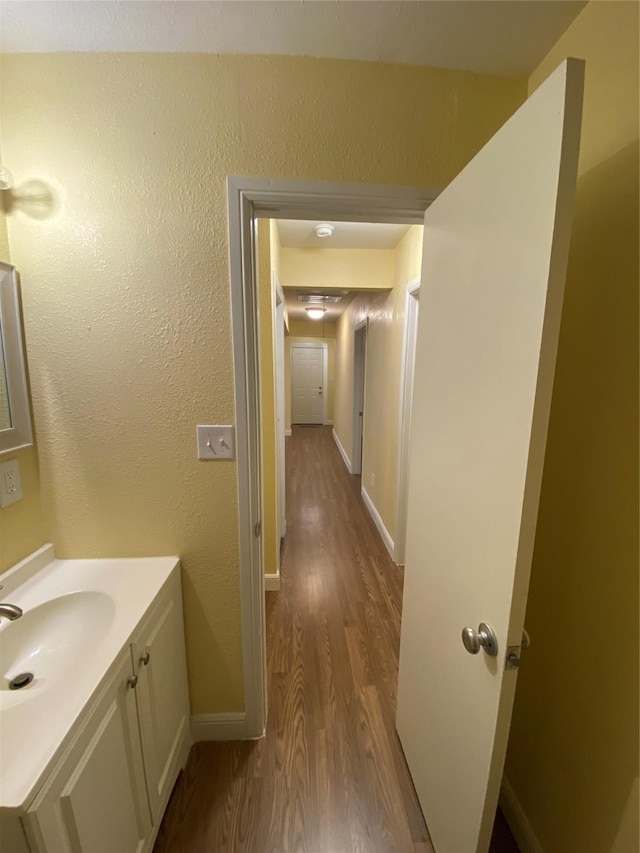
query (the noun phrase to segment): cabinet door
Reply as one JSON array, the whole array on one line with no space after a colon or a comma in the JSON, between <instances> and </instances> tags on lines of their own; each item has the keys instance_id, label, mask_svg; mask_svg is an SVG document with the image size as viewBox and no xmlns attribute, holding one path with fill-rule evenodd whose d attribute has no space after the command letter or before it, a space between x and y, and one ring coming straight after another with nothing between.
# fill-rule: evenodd
<instances>
[{"instance_id":1,"label":"cabinet door","mask_svg":"<svg viewBox=\"0 0 640 853\"><path fill-rule=\"evenodd\" d=\"M150 818L145 784L130 655L127 648L112 679L74 744L31 811L42 848L49 853L65 852L82 853L141 853L150 832Z\"/></svg>"},{"instance_id":2,"label":"cabinet door","mask_svg":"<svg viewBox=\"0 0 640 853\"><path fill-rule=\"evenodd\" d=\"M26 838L23 824L21 819L12 815L0 814L0 850L4 853L31 853Z\"/></svg>"},{"instance_id":3,"label":"cabinet door","mask_svg":"<svg viewBox=\"0 0 640 853\"><path fill-rule=\"evenodd\" d=\"M179 765L180 755L188 735L189 714L181 591L179 574L176 573L168 592L162 597L145 622L133 647L137 662L138 683L137 696L147 787L153 822L157 822L171 792Z\"/></svg>"}]
</instances>

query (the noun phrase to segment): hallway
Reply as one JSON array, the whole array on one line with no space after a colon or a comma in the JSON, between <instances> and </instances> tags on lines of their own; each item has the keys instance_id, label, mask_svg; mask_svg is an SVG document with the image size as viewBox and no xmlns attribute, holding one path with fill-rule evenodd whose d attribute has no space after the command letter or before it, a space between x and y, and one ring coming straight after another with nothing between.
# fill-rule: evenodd
<instances>
[{"instance_id":1,"label":"hallway","mask_svg":"<svg viewBox=\"0 0 640 853\"><path fill-rule=\"evenodd\" d=\"M266 594L269 716L266 738L258 741L196 744L185 772L177 784L156 842L155 853L289 853L293 851L316 853L430 853L432 849L395 730L394 720L403 572L392 563L360 496L360 479L347 473L332 438L330 427L295 427L287 443L287 533L280 592ZM516 850L501 819L491 848L494 853L511 853Z\"/></svg>"}]
</instances>

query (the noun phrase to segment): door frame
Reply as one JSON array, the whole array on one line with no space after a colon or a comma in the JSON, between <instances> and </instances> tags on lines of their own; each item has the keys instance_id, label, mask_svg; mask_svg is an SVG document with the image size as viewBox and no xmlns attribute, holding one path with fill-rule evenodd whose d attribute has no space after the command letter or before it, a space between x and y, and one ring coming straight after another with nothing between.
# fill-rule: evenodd
<instances>
[{"instance_id":1,"label":"door frame","mask_svg":"<svg viewBox=\"0 0 640 853\"><path fill-rule=\"evenodd\" d=\"M276 443L278 498L278 566L280 562L280 542L286 535L286 476L285 453L285 345L284 341L285 333L285 300L283 290L274 271L273 276L273 322L275 395L276 399Z\"/></svg>"},{"instance_id":2,"label":"door frame","mask_svg":"<svg viewBox=\"0 0 640 853\"><path fill-rule=\"evenodd\" d=\"M261 418L259 400L258 297L256 251L256 218L329 219L333 221L358 221L423 224L424 212L440 192L437 188L228 176L227 183L231 309L236 429L241 627L245 708L235 736L254 738L264 736L267 714L264 574L261 546L262 490L262 467L260 450Z\"/></svg>"},{"instance_id":3,"label":"door frame","mask_svg":"<svg viewBox=\"0 0 640 853\"><path fill-rule=\"evenodd\" d=\"M322 385L323 391L322 395L323 399L322 406L322 425L327 424L327 413L328 409L327 400L328 366L328 344L320 340L318 343L310 342L296 342L292 341L290 345L291 391L291 424L297 423L294 421L293 402L293 358L295 349L300 349L321 348L323 353L322 358Z\"/></svg>"},{"instance_id":4,"label":"door frame","mask_svg":"<svg viewBox=\"0 0 640 853\"><path fill-rule=\"evenodd\" d=\"M368 324L368 317L354 327L353 373L352 396L352 425L351 473L355 475L361 475L362 471L365 415L366 367L366 359Z\"/></svg>"},{"instance_id":5,"label":"door frame","mask_svg":"<svg viewBox=\"0 0 640 853\"><path fill-rule=\"evenodd\" d=\"M393 559L397 565L404 565L405 554L408 501L409 451L416 343L420 286L421 278L415 278L406 285L405 308L405 322L401 365L400 408L399 436L400 440L398 467L398 479L396 521L396 534Z\"/></svg>"}]
</instances>

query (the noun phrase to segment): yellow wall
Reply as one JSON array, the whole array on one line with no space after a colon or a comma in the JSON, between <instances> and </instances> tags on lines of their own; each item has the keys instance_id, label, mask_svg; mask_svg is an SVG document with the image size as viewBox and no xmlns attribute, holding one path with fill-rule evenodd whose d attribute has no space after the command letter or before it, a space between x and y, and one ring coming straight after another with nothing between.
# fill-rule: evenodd
<instances>
[{"instance_id":1,"label":"yellow wall","mask_svg":"<svg viewBox=\"0 0 640 853\"><path fill-rule=\"evenodd\" d=\"M10 506L0 509L0 572L4 571L45 543L45 531L41 507L37 449L35 445L22 450L0 453L0 462L17 457L19 463L23 490L23 498ZM0 211L0 260L11 263L5 215Z\"/></svg>"},{"instance_id":2,"label":"yellow wall","mask_svg":"<svg viewBox=\"0 0 640 853\"><path fill-rule=\"evenodd\" d=\"M337 322L320 321L291 318L289 324L289 335L300 338L320 338L324 337L331 338L335 338L337 327Z\"/></svg>"},{"instance_id":3,"label":"yellow wall","mask_svg":"<svg viewBox=\"0 0 640 853\"><path fill-rule=\"evenodd\" d=\"M385 289L389 287L393 276L394 250L332 249L304 249L282 248L281 253L281 284L286 287L305 287L323 289L355 289L353 288Z\"/></svg>"},{"instance_id":4,"label":"yellow wall","mask_svg":"<svg viewBox=\"0 0 640 853\"><path fill-rule=\"evenodd\" d=\"M349 457L353 458L353 422L352 418L354 329L364 318L369 317L367 337L362 483L379 513L390 536L394 539L396 530L401 378L407 284L420 276L423 226L414 225L393 251L392 280L393 290L385 293L364 293L358 296L340 318L337 336L337 374L335 415L334 419L336 432Z\"/></svg>"},{"instance_id":5,"label":"yellow wall","mask_svg":"<svg viewBox=\"0 0 640 853\"><path fill-rule=\"evenodd\" d=\"M523 654L505 772L545 853L638 853L638 827L638 323L638 4L594 1L587 6L530 79L532 91L567 54L586 58L586 88L578 189L527 618L533 646Z\"/></svg>"},{"instance_id":6,"label":"yellow wall","mask_svg":"<svg viewBox=\"0 0 640 853\"><path fill-rule=\"evenodd\" d=\"M23 274L25 318L46 522L60 557L177 554L182 557L190 686L193 713L233 712L243 708L236 463L196 460L195 425L235 422L231 337L225 180L229 174L436 186L446 184L523 101L526 81L450 70L308 58L131 53L108 54L3 55L2 62L3 155L19 187L32 178L47 183L57 202L47 219L21 209L9 216L10 253Z\"/></svg>"}]
</instances>

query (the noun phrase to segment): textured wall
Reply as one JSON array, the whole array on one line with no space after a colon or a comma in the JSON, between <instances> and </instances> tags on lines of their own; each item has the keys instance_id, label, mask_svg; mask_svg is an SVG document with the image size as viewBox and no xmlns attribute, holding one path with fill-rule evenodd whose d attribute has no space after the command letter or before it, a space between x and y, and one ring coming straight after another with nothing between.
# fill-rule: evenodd
<instances>
[{"instance_id":1,"label":"textured wall","mask_svg":"<svg viewBox=\"0 0 640 853\"><path fill-rule=\"evenodd\" d=\"M19 188L37 178L55 192L56 208L34 215L34 205L25 202L8 217L12 258L22 271L26 326L46 521L60 557L179 554L183 560L187 643L192 708L195 713L234 711L243 707L236 472L235 462L207 463L196 460L195 425L234 422L225 180L228 174L444 186L522 102L526 81L461 72L370 63L291 58L166 54L2 56L3 153Z\"/></svg>"},{"instance_id":2,"label":"textured wall","mask_svg":"<svg viewBox=\"0 0 640 853\"><path fill-rule=\"evenodd\" d=\"M351 459L353 455L353 423L352 418L354 329L361 321L368 317L362 474L362 483L379 513L392 539L396 531L402 353L406 304L406 286L420 275L423 226L413 225L392 253L391 279L392 291L385 293L364 293L358 296L340 318L337 337L337 374L335 428L343 446Z\"/></svg>"},{"instance_id":3,"label":"textured wall","mask_svg":"<svg viewBox=\"0 0 640 853\"><path fill-rule=\"evenodd\" d=\"M639 669L638 582L638 95L638 5L634 3L589 3L531 78L532 91L567 54L586 58L585 104L577 196L527 615L533 645L522 657L505 773L546 853L638 853L638 673ZM606 642L592 642L591 629L601 625Z\"/></svg>"}]
</instances>

